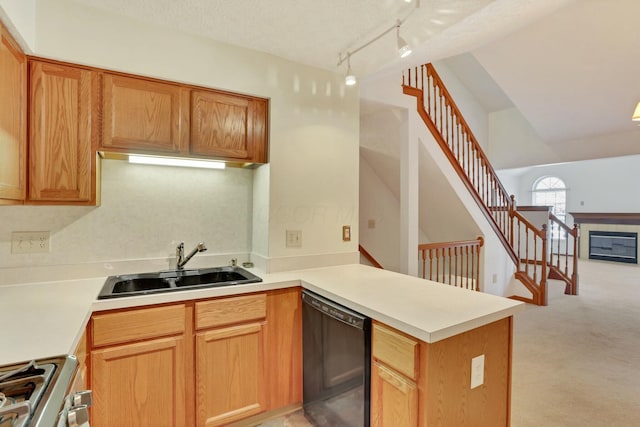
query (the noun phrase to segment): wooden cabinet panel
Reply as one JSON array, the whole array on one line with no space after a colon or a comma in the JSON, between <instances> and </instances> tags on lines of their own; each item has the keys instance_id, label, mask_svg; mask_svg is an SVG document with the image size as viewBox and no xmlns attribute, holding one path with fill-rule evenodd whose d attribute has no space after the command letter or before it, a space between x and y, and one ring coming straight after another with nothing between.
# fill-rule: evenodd
<instances>
[{"instance_id":1,"label":"wooden cabinet panel","mask_svg":"<svg viewBox=\"0 0 640 427\"><path fill-rule=\"evenodd\" d=\"M30 61L30 97L29 188L29 201L36 202L82 204L96 204L96 157L95 153L98 89L98 76L94 72L64 65L37 61Z\"/></svg>"},{"instance_id":2,"label":"wooden cabinet panel","mask_svg":"<svg viewBox=\"0 0 640 427\"><path fill-rule=\"evenodd\" d=\"M383 326L379 324L374 324L373 328L372 349L373 356L399 372L412 379L417 381L418 363L418 341L405 335Z\"/></svg>"},{"instance_id":3,"label":"wooden cabinet panel","mask_svg":"<svg viewBox=\"0 0 640 427\"><path fill-rule=\"evenodd\" d=\"M373 363L371 377L371 425L374 427L409 427L418 425L418 389L415 382L409 380L399 374L379 363Z\"/></svg>"},{"instance_id":4,"label":"wooden cabinet panel","mask_svg":"<svg viewBox=\"0 0 640 427\"><path fill-rule=\"evenodd\" d=\"M427 350L423 356L426 375L424 380L425 393L421 400L426 409L426 425L445 425L484 427L509 426L510 408L511 357L512 318L509 317L434 343L426 344ZM471 390L470 383L471 358L485 354L484 383Z\"/></svg>"},{"instance_id":5,"label":"wooden cabinet panel","mask_svg":"<svg viewBox=\"0 0 640 427\"><path fill-rule=\"evenodd\" d=\"M25 199L26 193L26 165L27 123L26 119L27 97L27 62L24 54L4 26L0 22L0 204L9 203L16 203Z\"/></svg>"},{"instance_id":6,"label":"wooden cabinet panel","mask_svg":"<svg viewBox=\"0 0 640 427\"><path fill-rule=\"evenodd\" d=\"M255 320L264 319L266 316L266 294L252 295L233 297L201 302L196 303L196 329L208 328Z\"/></svg>"},{"instance_id":7,"label":"wooden cabinet panel","mask_svg":"<svg viewBox=\"0 0 640 427\"><path fill-rule=\"evenodd\" d=\"M196 334L196 348L197 426L219 426L265 411L264 357L263 353L264 323L250 323L242 325L202 332Z\"/></svg>"},{"instance_id":8,"label":"wooden cabinet panel","mask_svg":"<svg viewBox=\"0 0 640 427\"><path fill-rule=\"evenodd\" d=\"M300 287L269 291L267 297L267 323L265 329L266 352L265 357L265 364L268 368L266 373L267 383L267 402L268 410L276 409L302 402L302 313Z\"/></svg>"},{"instance_id":9,"label":"wooden cabinet panel","mask_svg":"<svg viewBox=\"0 0 640 427\"><path fill-rule=\"evenodd\" d=\"M103 136L101 147L107 149L137 149L157 152L176 153L186 150L188 127L188 106L182 107L188 101L188 90L177 85L105 73L103 77Z\"/></svg>"},{"instance_id":10,"label":"wooden cabinet panel","mask_svg":"<svg viewBox=\"0 0 640 427\"><path fill-rule=\"evenodd\" d=\"M188 375L185 371L185 345L183 337L171 337L96 350L92 354L92 388L94 392L91 425L97 427L120 427L125 426L148 427L186 427L186 415L187 407L185 394Z\"/></svg>"},{"instance_id":11,"label":"wooden cabinet panel","mask_svg":"<svg viewBox=\"0 0 640 427\"><path fill-rule=\"evenodd\" d=\"M94 347L123 343L136 340L147 339L176 334L185 333L185 305L174 305L130 310L119 312L100 314L95 314L92 319L92 329L93 343Z\"/></svg>"},{"instance_id":12,"label":"wooden cabinet panel","mask_svg":"<svg viewBox=\"0 0 640 427\"><path fill-rule=\"evenodd\" d=\"M190 153L194 155L220 157L245 161L265 162L266 158L266 101L225 94L212 91L194 90L191 94L191 114Z\"/></svg>"},{"instance_id":13,"label":"wooden cabinet panel","mask_svg":"<svg viewBox=\"0 0 640 427\"><path fill-rule=\"evenodd\" d=\"M82 334L75 349L73 354L75 355L78 361L78 368L73 381L73 389L78 391L89 389L88 366L87 336L86 329Z\"/></svg>"}]
</instances>

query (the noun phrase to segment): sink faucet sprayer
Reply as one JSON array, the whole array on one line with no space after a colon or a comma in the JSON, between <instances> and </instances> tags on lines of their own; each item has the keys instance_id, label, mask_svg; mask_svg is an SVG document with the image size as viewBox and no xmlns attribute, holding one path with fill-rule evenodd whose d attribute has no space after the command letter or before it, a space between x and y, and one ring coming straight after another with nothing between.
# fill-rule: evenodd
<instances>
[{"instance_id":1,"label":"sink faucet sprayer","mask_svg":"<svg viewBox=\"0 0 640 427\"><path fill-rule=\"evenodd\" d=\"M185 258L184 253L184 242L182 242L176 247L177 269L182 270L187 262L197 253L206 251L207 249L204 242L200 242Z\"/></svg>"}]
</instances>

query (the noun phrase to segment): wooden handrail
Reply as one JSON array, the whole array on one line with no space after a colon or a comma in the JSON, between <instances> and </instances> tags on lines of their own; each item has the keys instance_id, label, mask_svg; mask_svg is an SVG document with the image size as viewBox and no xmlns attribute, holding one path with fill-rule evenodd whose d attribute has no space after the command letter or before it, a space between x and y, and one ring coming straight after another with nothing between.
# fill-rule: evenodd
<instances>
[{"instance_id":1,"label":"wooden handrail","mask_svg":"<svg viewBox=\"0 0 640 427\"><path fill-rule=\"evenodd\" d=\"M359 251L373 266L377 268L384 269L380 263L367 251L360 245L359 246Z\"/></svg>"},{"instance_id":2,"label":"wooden handrail","mask_svg":"<svg viewBox=\"0 0 640 427\"><path fill-rule=\"evenodd\" d=\"M502 185L472 132L435 71L431 64L415 68L415 80L417 86L403 85L403 93L417 97L417 111L442 149L445 155L493 228L514 263L518 261L511 242L511 227L509 221L510 212L514 210L512 200ZM427 90L425 99L424 77L426 73L427 83L432 82L435 87L433 91ZM442 103L445 109L449 108L455 115L447 115L443 125ZM453 141L447 141L445 137L454 136ZM418 85L419 75L423 85ZM435 102L436 94L441 102ZM449 97L442 101L445 95ZM410 76L409 82L413 81ZM405 80L403 75L403 84ZM504 209L495 209L500 207Z\"/></svg>"},{"instance_id":3,"label":"wooden handrail","mask_svg":"<svg viewBox=\"0 0 640 427\"><path fill-rule=\"evenodd\" d=\"M429 64L425 64L427 71L437 83L438 88L439 88L454 112L457 118L468 133L470 138L471 138L478 153L485 162L486 166L489 170L491 176L496 177L496 182L502 194L503 194L509 198L508 193L497 177L496 173L489 161L488 158L481 147L472 131L451 95L433 66L430 62Z\"/></svg>"},{"instance_id":4,"label":"wooden handrail","mask_svg":"<svg viewBox=\"0 0 640 427\"><path fill-rule=\"evenodd\" d=\"M424 250L440 248L466 247L469 246L483 246L484 242L483 237L479 236L477 239L473 240L443 242L419 244L418 249L420 250Z\"/></svg>"},{"instance_id":5,"label":"wooden handrail","mask_svg":"<svg viewBox=\"0 0 640 427\"><path fill-rule=\"evenodd\" d=\"M499 179L488 158L432 64L426 64L409 70L402 77L403 93L417 97L417 111L447 158L496 233L516 267L516 276L532 293L532 299L527 301L546 306L547 301L546 282L548 270L567 277L576 284L572 289L577 289L577 259L574 255L573 272L567 267L568 249L565 258L566 269L562 270L557 259L554 266L549 257L548 250L547 225L538 228L517 211L514 197L509 195ZM577 228L571 229L554 216L550 216L548 220L574 238L574 254L577 252Z\"/></svg>"},{"instance_id":6,"label":"wooden handrail","mask_svg":"<svg viewBox=\"0 0 640 427\"><path fill-rule=\"evenodd\" d=\"M574 295L578 295L578 253L579 229L576 223L572 229L552 213L549 213L549 220L552 226L552 231L554 226L558 228L558 233L565 233L565 237L563 240L560 235L552 243L549 264L551 278L561 280L566 283L565 290L565 294ZM571 263L568 262L571 257Z\"/></svg>"},{"instance_id":7,"label":"wooden handrail","mask_svg":"<svg viewBox=\"0 0 640 427\"><path fill-rule=\"evenodd\" d=\"M578 234L578 230L576 226L573 228L570 227L560 219L552 213L550 211L549 216L549 218L551 222L556 224L561 228L565 230L566 232L576 238Z\"/></svg>"},{"instance_id":8,"label":"wooden handrail","mask_svg":"<svg viewBox=\"0 0 640 427\"><path fill-rule=\"evenodd\" d=\"M484 244L484 238L481 236L474 240L443 242L422 244L418 245L420 260L421 258L422 278L443 283L450 285L478 291L480 280L480 249Z\"/></svg>"}]
</instances>

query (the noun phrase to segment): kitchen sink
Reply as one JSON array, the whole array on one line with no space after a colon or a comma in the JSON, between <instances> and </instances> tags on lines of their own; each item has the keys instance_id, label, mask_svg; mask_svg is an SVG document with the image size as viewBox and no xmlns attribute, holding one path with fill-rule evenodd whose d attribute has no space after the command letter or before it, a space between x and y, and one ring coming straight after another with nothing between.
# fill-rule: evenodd
<instances>
[{"instance_id":1,"label":"kitchen sink","mask_svg":"<svg viewBox=\"0 0 640 427\"><path fill-rule=\"evenodd\" d=\"M104 299L184 290L211 287L217 287L262 282L261 278L240 267L234 266L184 270L174 270L151 273L145 273L111 276L107 278L97 299Z\"/></svg>"}]
</instances>

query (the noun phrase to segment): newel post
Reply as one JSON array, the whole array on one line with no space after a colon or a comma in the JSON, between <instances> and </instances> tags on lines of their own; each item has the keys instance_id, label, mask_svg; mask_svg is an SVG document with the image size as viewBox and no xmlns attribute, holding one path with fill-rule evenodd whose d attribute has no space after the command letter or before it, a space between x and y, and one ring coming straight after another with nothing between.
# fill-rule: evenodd
<instances>
[{"instance_id":1,"label":"newel post","mask_svg":"<svg viewBox=\"0 0 640 427\"><path fill-rule=\"evenodd\" d=\"M540 236L542 240L542 254L541 269L540 292L540 305L548 306L547 287L547 265L548 261L547 250L547 224L543 224Z\"/></svg>"},{"instance_id":2,"label":"newel post","mask_svg":"<svg viewBox=\"0 0 640 427\"><path fill-rule=\"evenodd\" d=\"M515 249L514 244L514 215L516 208L515 195L511 194L510 197L511 203L510 203L508 208L509 224L509 243L511 247Z\"/></svg>"}]
</instances>

